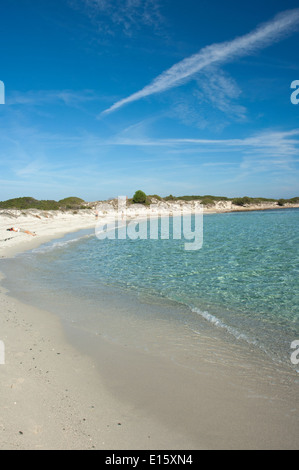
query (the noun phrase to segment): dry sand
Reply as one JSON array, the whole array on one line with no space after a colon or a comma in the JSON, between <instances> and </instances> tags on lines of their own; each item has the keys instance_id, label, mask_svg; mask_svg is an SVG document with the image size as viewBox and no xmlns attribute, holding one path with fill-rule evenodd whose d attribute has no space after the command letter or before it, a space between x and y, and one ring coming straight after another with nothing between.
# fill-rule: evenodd
<instances>
[{"instance_id":1,"label":"dry sand","mask_svg":"<svg viewBox=\"0 0 299 470\"><path fill-rule=\"evenodd\" d=\"M91 228L95 226L95 216L93 211L87 210L83 210L78 213L57 211L47 212L36 210L28 210L24 211L14 210L0 210L0 257L13 257L15 254L35 248L53 239L62 237L67 233L75 232L85 228ZM37 235L33 237L25 233L17 233L6 230L12 227L21 228Z\"/></svg>"},{"instance_id":2,"label":"dry sand","mask_svg":"<svg viewBox=\"0 0 299 470\"><path fill-rule=\"evenodd\" d=\"M204 368L197 375L173 362L106 342L102 342L101 368L87 351L74 349L67 339L61 324L56 316L13 299L1 287L0 292L0 338L5 344L5 365L0 365L1 391L0 422L0 449L163 449L191 449L246 448L294 449L298 447L298 400L294 387L281 386L273 376L273 370L268 369L266 379L260 374L247 376L246 366L223 371L222 365ZM24 215L8 212L0 216L0 257L9 257L69 232L94 226L96 216L91 212L47 214L36 212ZM5 231L9 226L16 226L37 232L37 237Z\"/></svg>"}]
</instances>

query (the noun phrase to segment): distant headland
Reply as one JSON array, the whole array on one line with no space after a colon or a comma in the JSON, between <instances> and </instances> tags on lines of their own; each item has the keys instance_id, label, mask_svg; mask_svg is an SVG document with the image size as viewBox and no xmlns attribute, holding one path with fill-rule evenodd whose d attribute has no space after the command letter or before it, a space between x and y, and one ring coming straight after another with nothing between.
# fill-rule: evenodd
<instances>
[{"instance_id":1,"label":"distant headland","mask_svg":"<svg viewBox=\"0 0 299 470\"><path fill-rule=\"evenodd\" d=\"M137 190L133 197L127 199L127 204L132 205L137 203L146 206L153 204L164 204L170 207L174 205L182 205L185 203L189 206L201 204L207 212L215 210L215 212L224 211L255 210L261 210L288 207L299 207L299 196L288 199L275 199L260 197L247 197L249 196L231 198L220 196L207 195L201 196L197 195L177 196L170 195L166 197L162 197L158 195L146 195L142 190ZM92 202L88 202L78 197L69 197L58 201L52 200L38 200L32 197L20 197L0 202L0 210L21 210L34 209L44 211L69 211L90 210L95 209L100 202L106 202L110 204L114 207L117 201L117 198L104 201L100 200Z\"/></svg>"}]
</instances>

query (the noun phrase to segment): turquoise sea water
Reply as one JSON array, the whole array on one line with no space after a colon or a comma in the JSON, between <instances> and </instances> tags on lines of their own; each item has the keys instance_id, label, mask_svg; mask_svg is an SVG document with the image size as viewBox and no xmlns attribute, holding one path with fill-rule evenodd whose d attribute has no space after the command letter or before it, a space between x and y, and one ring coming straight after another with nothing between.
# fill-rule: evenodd
<instances>
[{"instance_id":1,"label":"turquoise sea water","mask_svg":"<svg viewBox=\"0 0 299 470\"><path fill-rule=\"evenodd\" d=\"M17 257L7 269L18 270L18 276L21 280L18 289L19 294L31 299L38 292L51 292L58 299L85 299L89 305L89 309L80 310L82 316L96 312L96 306L102 303L106 293L133 308L135 301L154 305L159 309L159 299L171 307L167 311L167 321L171 322L179 317L184 309L184 321L194 332L207 322L214 328L215 334L222 331L238 341L248 343L266 352L272 359L282 362L289 361L291 342L299 338L299 209L286 210L204 215L204 241L202 249L195 251L184 251L184 240L98 240L93 233L85 232L45 245L34 251ZM136 308L136 315L146 316L146 308Z\"/></svg>"}]
</instances>

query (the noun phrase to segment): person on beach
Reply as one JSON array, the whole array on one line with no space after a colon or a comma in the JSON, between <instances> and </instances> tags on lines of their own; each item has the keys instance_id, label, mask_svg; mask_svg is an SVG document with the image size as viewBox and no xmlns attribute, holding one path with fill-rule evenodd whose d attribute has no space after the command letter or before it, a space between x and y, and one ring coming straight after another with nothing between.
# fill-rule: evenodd
<instances>
[{"instance_id":1,"label":"person on beach","mask_svg":"<svg viewBox=\"0 0 299 470\"><path fill-rule=\"evenodd\" d=\"M36 234L31 232L27 230L25 230L21 228L12 227L12 228L7 229L7 231L11 231L19 233L19 232L24 233L25 233L32 236L36 236Z\"/></svg>"}]
</instances>

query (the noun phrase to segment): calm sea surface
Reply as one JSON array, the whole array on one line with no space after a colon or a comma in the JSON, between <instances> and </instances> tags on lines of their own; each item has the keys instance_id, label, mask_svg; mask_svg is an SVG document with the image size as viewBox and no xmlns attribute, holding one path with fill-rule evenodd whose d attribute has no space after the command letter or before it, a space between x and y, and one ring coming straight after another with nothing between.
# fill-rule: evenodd
<instances>
[{"instance_id":1,"label":"calm sea surface","mask_svg":"<svg viewBox=\"0 0 299 470\"><path fill-rule=\"evenodd\" d=\"M163 311L163 321L168 322L171 329L175 321L183 322L193 333L208 325L210 333L214 331L216 336L221 332L238 342L242 342L262 350L277 362L289 362L291 342L299 338L299 209L287 209L276 211L250 212L208 215L204 217L204 241L202 249L195 251L184 251L184 240L98 240L93 233L85 231L45 245L34 251L20 256L11 261L3 261L2 268L8 274L7 287L25 300L42 299L46 294L56 306L56 313L66 312L66 304L71 303L73 308L65 314L71 320L88 324L89 319L96 321L98 307L116 301L120 315L127 315L128 326L134 316L155 321L152 311Z\"/></svg>"}]
</instances>

